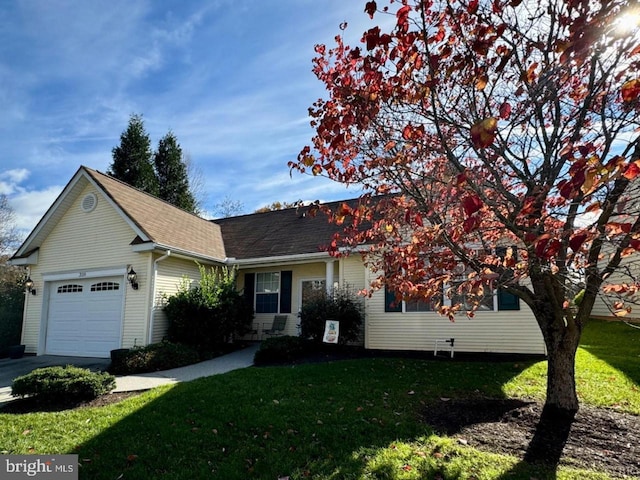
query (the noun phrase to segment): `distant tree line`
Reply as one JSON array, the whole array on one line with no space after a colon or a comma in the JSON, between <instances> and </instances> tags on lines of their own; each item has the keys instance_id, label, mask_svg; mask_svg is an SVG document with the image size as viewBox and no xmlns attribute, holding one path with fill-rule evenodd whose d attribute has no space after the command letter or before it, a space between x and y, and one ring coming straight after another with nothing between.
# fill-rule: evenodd
<instances>
[{"instance_id":1,"label":"distant tree line","mask_svg":"<svg viewBox=\"0 0 640 480\"><path fill-rule=\"evenodd\" d=\"M132 186L168 202L182 209L193 213L197 213L199 205L189 179L189 167L188 162L175 135L170 131L158 141L158 146L155 152L151 149L151 140L145 129L142 115L134 114L130 117L127 129L120 135L120 144L112 149L112 155L113 161L107 173L112 176Z\"/></svg>"}]
</instances>

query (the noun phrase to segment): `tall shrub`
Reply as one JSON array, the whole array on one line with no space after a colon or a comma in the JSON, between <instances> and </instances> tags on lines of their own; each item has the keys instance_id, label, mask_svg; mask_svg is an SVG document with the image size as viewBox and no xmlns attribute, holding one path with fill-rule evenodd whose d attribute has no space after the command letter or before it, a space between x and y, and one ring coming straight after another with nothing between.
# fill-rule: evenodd
<instances>
[{"instance_id":1,"label":"tall shrub","mask_svg":"<svg viewBox=\"0 0 640 480\"><path fill-rule=\"evenodd\" d=\"M165 310L169 323L168 337L171 342L182 343L192 346L202 351L216 351L221 349L224 345L243 335L249 330L253 317L253 311L247 305L241 292L236 290L236 269L220 268L212 268L208 270L203 266L199 266L201 280L197 286L191 286L186 280L181 284L178 292L167 299Z\"/></svg>"},{"instance_id":2,"label":"tall shrub","mask_svg":"<svg viewBox=\"0 0 640 480\"><path fill-rule=\"evenodd\" d=\"M23 317L23 310L25 298L24 287L24 281L0 281L0 358L7 356L7 347L20 343Z\"/></svg>"},{"instance_id":3,"label":"tall shrub","mask_svg":"<svg viewBox=\"0 0 640 480\"><path fill-rule=\"evenodd\" d=\"M359 337L364 316L362 301L353 291L347 288L337 288L330 294L325 293L317 295L305 302L300 313L302 338L308 338L315 342L322 342L326 320L334 320L339 321L339 344L343 344L356 341Z\"/></svg>"}]
</instances>

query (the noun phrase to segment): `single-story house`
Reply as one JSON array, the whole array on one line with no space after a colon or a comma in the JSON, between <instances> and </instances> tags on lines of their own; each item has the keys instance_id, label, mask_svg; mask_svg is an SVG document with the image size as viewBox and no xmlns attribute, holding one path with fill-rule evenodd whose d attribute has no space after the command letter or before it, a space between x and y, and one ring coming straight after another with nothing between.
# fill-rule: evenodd
<instances>
[{"instance_id":1,"label":"single-story house","mask_svg":"<svg viewBox=\"0 0 640 480\"><path fill-rule=\"evenodd\" d=\"M162 310L164 297L176 292L184 277L199 280L198 264L209 266L233 266L238 268L238 286L252 299L258 328L267 328L277 314L287 315L285 334L298 335L297 314L307 295L315 289L330 289L337 285L361 290L374 278L358 255L337 258L329 255L325 249L339 226L328 222L325 215L307 215L304 208L294 208L209 221L184 211L100 172L83 166L75 174L12 258L12 264L26 266L31 281L26 293L22 339L27 352L38 354L108 357L111 350L158 342L166 335L167 323ZM429 310L428 306L391 301L383 290L365 299L364 347L372 349L433 350L436 340L455 338L455 351L539 354L546 352L542 336L530 309L516 300L504 301L496 291L491 302L472 319L462 316L454 322Z\"/></svg>"}]
</instances>

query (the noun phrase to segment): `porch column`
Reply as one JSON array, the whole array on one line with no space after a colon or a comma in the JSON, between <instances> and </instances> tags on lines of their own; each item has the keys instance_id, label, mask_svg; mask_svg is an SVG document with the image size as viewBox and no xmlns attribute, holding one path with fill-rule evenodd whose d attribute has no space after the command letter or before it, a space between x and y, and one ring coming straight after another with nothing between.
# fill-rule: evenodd
<instances>
[{"instance_id":1,"label":"porch column","mask_svg":"<svg viewBox=\"0 0 640 480\"><path fill-rule=\"evenodd\" d=\"M326 268L325 285L327 294L329 295L332 293L334 280L334 265L335 259L330 260L326 261Z\"/></svg>"}]
</instances>

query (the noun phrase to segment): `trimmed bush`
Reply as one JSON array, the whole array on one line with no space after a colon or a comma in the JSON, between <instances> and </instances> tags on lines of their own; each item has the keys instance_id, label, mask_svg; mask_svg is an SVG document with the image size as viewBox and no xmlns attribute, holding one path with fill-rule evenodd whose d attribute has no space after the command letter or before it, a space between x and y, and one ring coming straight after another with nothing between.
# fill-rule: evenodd
<instances>
[{"instance_id":1,"label":"trimmed bush","mask_svg":"<svg viewBox=\"0 0 640 480\"><path fill-rule=\"evenodd\" d=\"M198 285L193 287L185 280L176 294L168 298L164 309L169 323L168 332L169 341L188 345L195 348L202 353L219 353L227 350L226 345L247 333L250 329L253 318L253 308L248 305L242 293L235 289L235 269L230 270L225 268L207 270L200 265L201 280Z\"/></svg>"},{"instance_id":2,"label":"trimmed bush","mask_svg":"<svg viewBox=\"0 0 640 480\"><path fill-rule=\"evenodd\" d=\"M163 342L142 347L135 347L126 352L119 353L112 358L112 362L109 368L110 372L116 374L130 374L151 372L176 368L192 364L200 361L200 357L194 349L184 345L163 341Z\"/></svg>"},{"instance_id":3,"label":"trimmed bush","mask_svg":"<svg viewBox=\"0 0 640 480\"><path fill-rule=\"evenodd\" d=\"M279 337L273 337L263 341L259 349L254 356L254 365L261 365L277 363L289 363L302 358L307 355L312 347L309 342L299 337L291 336L281 336Z\"/></svg>"},{"instance_id":4,"label":"trimmed bush","mask_svg":"<svg viewBox=\"0 0 640 480\"><path fill-rule=\"evenodd\" d=\"M323 292L308 300L304 304L299 315L301 323L301 337L312 340L316 344L322 343L326 320L334 320L339 321L339 334L338 343L342 345L356 341L359 337L364 316L361 298L348 289L335 289L330 296Z\"/></svg>"},{"instance_id":5,"label":"trimmed bush","mask_svg":"<svg viewBox=\"0 0 640 480\"><path fill-rule=\"evenodd\" d=\"M115 377L105 372L92 372L91 370L67 365L66 367L56 366L36 369L28 374L14 379L12 386L12 395L22 397L34 397L44 402L52 402L89 400L108 393L115 388Z\"/></svg>"}]
</instances>

